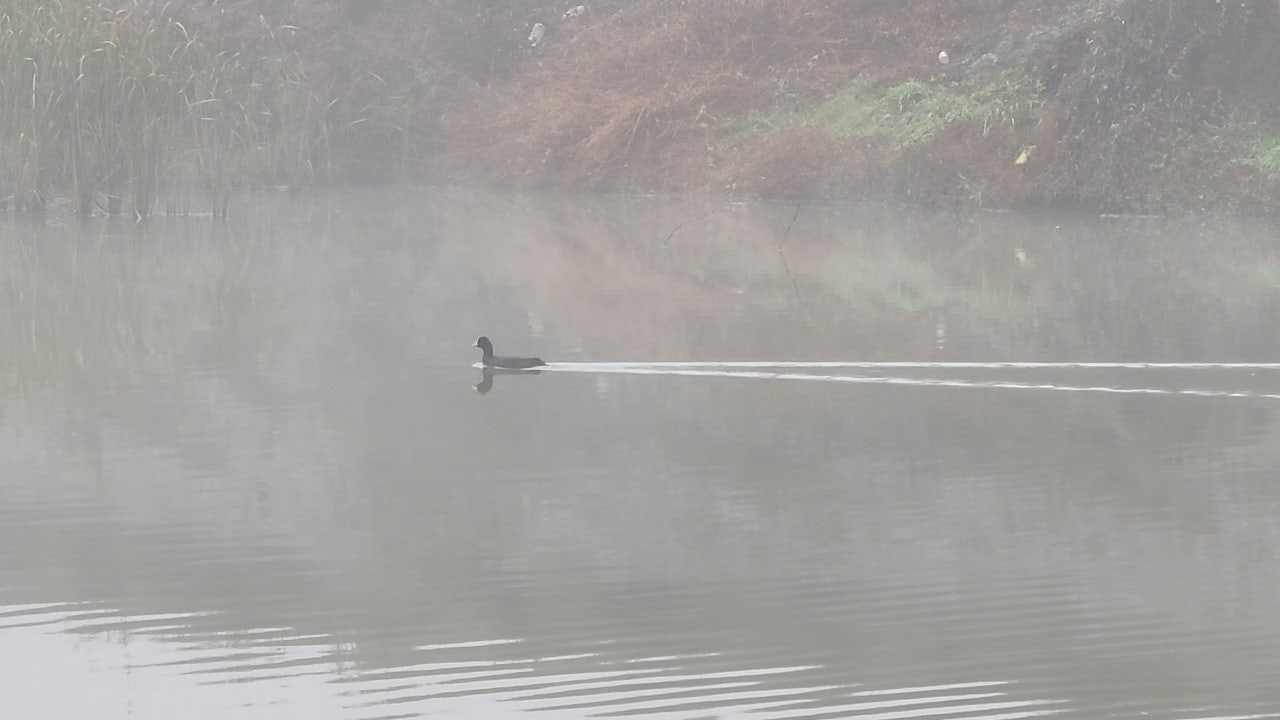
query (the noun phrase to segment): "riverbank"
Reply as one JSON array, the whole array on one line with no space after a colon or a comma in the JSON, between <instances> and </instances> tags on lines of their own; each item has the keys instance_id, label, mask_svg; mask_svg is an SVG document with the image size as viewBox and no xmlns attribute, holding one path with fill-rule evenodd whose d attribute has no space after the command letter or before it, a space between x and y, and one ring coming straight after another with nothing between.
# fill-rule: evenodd
<instances>
[{"instance_id":1,"label":"riverbank","mask_svg":"<svg viewBox=\"0 0 1280 720\"><path fill-rule=\"evenodd\" d=\"M696 191L789 198L889 199L923 205L998 208L1069 207L1108 213L1155 213L1204 210L1280 213L1280 28L1280 5L1271 0L1224 3L1148 3L1137 0L974 0L965 3L724 0L602 1L579 5L531 0L497 0L480 8L461 0L332 3L321 0L160 3L139 2L112 12L62 1L33 8L12 1L4 26L12 39L0 156L8 207L38 211L61 202L81 213L185 212L195 191L213 192L222 213L230 196L243 188L388 181L621 191Z\"/></svg>"},{"instance_id":2,"label":"riverbank","mask_svg":"<svg viewBox=\"0 0 1280 720\"><path fill-rule=\"evenodd\" d=\"M1277 5L1271 2L1154 4L1141 2L795 3L720 0L696 4L655 3L643 12L600 3L582 17L561 21L511 77L482 88L471 105L442 125L451 141L442 163L449 177L517 185L724 190L786 197L885 197L923 204L997 207L1072 206L1107 212L1160 212L1191 209L1280 210L1280 97Z\"/></svg>"}]
</instances>

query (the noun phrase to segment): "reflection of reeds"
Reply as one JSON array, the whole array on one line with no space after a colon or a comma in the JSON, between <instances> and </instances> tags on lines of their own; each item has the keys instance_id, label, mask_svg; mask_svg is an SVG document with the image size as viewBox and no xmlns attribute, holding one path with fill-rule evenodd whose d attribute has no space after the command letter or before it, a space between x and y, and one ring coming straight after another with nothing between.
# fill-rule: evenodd
<instances>
[{"instance_id":1,"label":"reflection of reeds","mask_svg":"<svg viewBox=\"0 0 1280 720\"><path fill-rule=\"evenodd\" d=\"M0 0L0 198L14 210L41 211L54 193L69 192L76 212L148 215L161 201L169 213L188 212L194 192L209 192L215 199L215 212L225 214L233 188L254 183L302 184L330 175L335 131L360 120L309 79L279 33L284 30L263 24L238 52L210 47L178 21L149 12L146 4L134 0L115 10L63 0L42 3Z\"/></svg>"}]
</instances>

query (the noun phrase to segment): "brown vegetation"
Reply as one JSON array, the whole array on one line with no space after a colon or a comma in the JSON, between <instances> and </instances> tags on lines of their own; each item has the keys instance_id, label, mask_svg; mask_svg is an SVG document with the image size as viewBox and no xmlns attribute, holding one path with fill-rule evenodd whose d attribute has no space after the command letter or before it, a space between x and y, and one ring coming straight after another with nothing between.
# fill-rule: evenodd
<instances>
[{"instance_id":1,"label":"brown vegetation","mask_svg":"<svg viewBox=\"0 0 1280 720\"><path fill-rule=\"evenodd\" d=\"M818 2L775 3L764 0L710 0L694 10L672 3L653 3L640 13L584 18L583 28L551 48L521 74L519 84L489 90L475 112L461 114L454 129L461 141L450 165L457 173L483 173L489 179L507 179L514 168L572 186L627 182L650 186L682 186L699 181L715 163L708 149L723 118L740 116L771 103L774 93L811 94L829 79L830 64L824 56L844 41Z\"/></svg>"},{"instance_id":2,"label":"brown vegetation","mask_svg":"<svg viewBox=\"0 0 1280 720\"><path fill-rule=\"evenodd\" d=\"M594 0L574 14L572 0L429 1L249 0L235 3L193 2L165 6L206 45L249 56L286 49L295 56L313 92L340 100L354 125L331 156L344 180L405 179L601 189L703 189L784 196L895 197L915 202L996 206L1067 205L1126 212L1216 206L1271 211L1280 209L1280 77L1280 5L1273 0L1173 3L1125 0L972 0L962 3L915 0L650 0ZM289 29L270 50L260 47L264 27ZM527 38L536 22L546 30L536 47Z\"/></svg>"},{"instance_id":3,"label":"brown vegetation","mask_svg":"<svg viewBox=\"0 0 1280 720\"><path fill-rule=\"evenodd\" d=\"M1007 2L929 3L717 0L699 3L659 2L626 13L610 2L595 3L582 28L564 28L507 81L484 87L472 106L442 128L455 142L445 162L451 176L487 181L591 187L693 187L742 189L776 195L892 195L918 202L1089 206L1116 212L1224 206L1275 210L1276 176L1240 162L1241 143L1214 129L1240 114L1272 124L1280 120L1279 45L1271 41L1280 30L1277 3ZM963 96L1008 69L1025 71L1041 83L1040 108L1034 120L992 131L973 120L953 123L927 143L908 150L886 147L874 137L834 137L812 119L812 110L834 91L863 77L885 86L917 77L940 92ZM1030 163L1013 162L1027 147L1035 147ZM743 133L734 126L752 125L755 117L763 130ZM944 67L934 59L941 48L953 59Z\"/></svg>"}]
</instances>

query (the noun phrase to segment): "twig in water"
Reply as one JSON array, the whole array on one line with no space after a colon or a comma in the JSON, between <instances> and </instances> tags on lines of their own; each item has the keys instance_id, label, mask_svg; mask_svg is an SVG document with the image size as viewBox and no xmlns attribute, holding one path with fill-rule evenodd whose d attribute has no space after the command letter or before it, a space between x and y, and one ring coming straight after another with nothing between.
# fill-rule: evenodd
<instances>
[{"instance_id":1,"label":"twig in water","mask_svg":"<svg viewBox=\"0 0 1280 720\"><path fill-rule=\"evenodd\" d=\"M798 300L800 297L800 292L798 283L788 264L785 259L785 255L781 254L781 247L779 247L779 258Z\"/></svg>"},{"instance_id":2,"label":"twig in water","mask_svg":"<svg viewBox=\"0 0 1280 720\"><path fill-rule=\"evenodd\" d=\"M789 234L798 216L801 206L798 202L794 212L785 230L777 249L780 253L789 236Z\"/></svg>"},{"instance_id":3,"label":"twig in water","mask_svg":"<svg viewBox=\"0 0 1280 720\"><path fill-rule=\"evenodd\" d=\"M689 225L704 219L721 210L729 204L727 200L714 208L696 217L679 224L672 229L667 237L664 241L662 246L667 247L669 242L678 231Z\"/></svg>"}]
</instances>

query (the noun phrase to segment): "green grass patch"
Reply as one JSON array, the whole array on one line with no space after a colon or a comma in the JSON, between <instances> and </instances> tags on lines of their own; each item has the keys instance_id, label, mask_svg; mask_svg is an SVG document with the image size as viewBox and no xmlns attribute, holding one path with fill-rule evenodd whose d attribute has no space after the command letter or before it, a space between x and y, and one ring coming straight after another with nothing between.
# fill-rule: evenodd
<instances>
[{"instance_id":1,"label":"green grass patch","mask_svg":"<svg viewBox=\"0 0 1280 720\"><path fill-rule=\"evenodd\" d=\"M1227 142L1234 156L1234 162L1260 171L1269 175L1280 174L1280 127L1232 112L1224 114L1223 118L1215 122L1208 123L1208 128L1214 137Z\"/></svg>"},{"instance_id":2,"label":"green grass patch","mask_svg":"<svg viewBox=\"0 0 1280 720\"><path fill-rule=\"evenodd\" d=\"M1259 136L1249 144L1247 152L1240 160L1242 164L1255 168L1269 174L1275 174L1280 173L1280 136L1265 134Z\"/></svg>"},{"instance_id":3,"label":"green grass patch","mask_svg":"<svg viewBox=\"0 0 1280 720\"><path fill-rule=\"evenodd\" d=\"M817 108L812 118L834 137L884 138L897 150L909 149L926 143L945 127L962 122L980 122L984 136L999 128L1011 128L1034 118L1042 105L1040 83L1021 71L1008 71L996 81L975 91L945 89L918 79L912 79L893 86L882 86L865 77L851 83Z\"/></svg>"}]
</instances>

